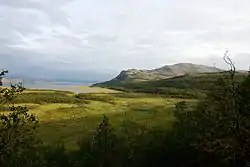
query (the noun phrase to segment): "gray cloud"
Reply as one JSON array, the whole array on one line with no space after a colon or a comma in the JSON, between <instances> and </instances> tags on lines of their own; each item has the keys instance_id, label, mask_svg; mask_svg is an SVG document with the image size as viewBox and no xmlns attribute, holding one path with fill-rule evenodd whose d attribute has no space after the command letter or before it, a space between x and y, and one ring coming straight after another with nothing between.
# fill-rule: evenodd
<instances>
[{"instance_id":1,"label":"gray cloud","mask_svg":"<svg viewBox=\"0 0 250 167\"><path fill-rule=\"evenodd\" d=\"M191 62L212 65L216 62L218 67L224 67L222 59L225 48L228 48L231 52L238 68L243 69L248 68L250 60L249 36L250 32L250 12L248 8L250 5L250 0L219 0L221 1L213 0L209 1L205 0L151 0L105 1L95 0L91 1L81 0L0 0L0 66L15 70L28 69L38 67L54 70L71 70L110 71L117 72L122 69L131 68L155 68L163 65L181 62Z\"/></svg>"}]
</instances>

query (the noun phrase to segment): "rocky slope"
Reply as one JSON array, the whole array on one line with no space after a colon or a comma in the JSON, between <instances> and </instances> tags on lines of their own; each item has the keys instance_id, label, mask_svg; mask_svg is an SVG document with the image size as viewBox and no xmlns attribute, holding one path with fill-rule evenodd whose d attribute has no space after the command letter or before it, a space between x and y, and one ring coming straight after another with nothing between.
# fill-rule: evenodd
<instances>
[{"instance_id":1,"label":"rocky slope","mask_svg":"<svg viewBox=\"0 0 250 167\"><path fill-rule=\"evenodd\" d=\"M111 83L124 82L143 81L148 81L164 79L172 78L177 76L181 76L187 74L206 73L210 73L219 72L223 71L223 70L213 67L188 63L181 63L173 65L167 66L151 70L142 70L132 69L121 71L120 74L113 79L109 81L103 83L99 83L94 86L109 84Z\"/></svg>"}]
</instances>

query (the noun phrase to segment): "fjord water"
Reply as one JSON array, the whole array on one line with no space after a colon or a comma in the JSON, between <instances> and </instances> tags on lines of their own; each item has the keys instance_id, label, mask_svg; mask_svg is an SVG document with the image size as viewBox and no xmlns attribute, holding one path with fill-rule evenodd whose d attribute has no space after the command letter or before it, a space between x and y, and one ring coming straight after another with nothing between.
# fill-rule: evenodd
<instances>
[{"instance_id":1,"label":"fjord water","mask_svg":"<svg viewBox=\"0 0 250 167\"><path fill-rule=\"evenodd\" d=\"M93 84L95 82L83 82L63 81L65 82L61 81L60 82L56 81L37 81L33 82L27 81L23 81L23 86L28 89L36 89L51 90L55 90L68 91L78 93L88 93L95 92L95 90L94 88L88 89L84 89L81 87L85 86L89 86ZM7 86L10 86L10 82L7 82L3 85Z\"/></svg>"}]
</instances>

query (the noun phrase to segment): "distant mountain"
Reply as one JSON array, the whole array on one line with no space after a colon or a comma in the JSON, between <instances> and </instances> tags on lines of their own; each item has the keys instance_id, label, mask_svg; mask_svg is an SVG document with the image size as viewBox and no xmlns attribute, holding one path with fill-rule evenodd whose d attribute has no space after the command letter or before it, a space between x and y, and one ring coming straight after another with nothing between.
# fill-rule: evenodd
<instances>
[{"instance_id":1,"label":"distant mountain","mask_svg":"<svg viewBox=\"0 0 250 167\"><path fill-rule=\"evenodd\" d=\"M131 69L122 71L118 76L111 80L103 83L96 84L95 86L103 86L119 82L127 82L148 81L166 79L184 75L187 74L207 73L221 72L224 70L218 68L201 65L194 64L188 63L178 63L180 64L176 64L155 69L151 70L143 70Z\"/></svg>"},{"instance_id":2,"label":"distant mountain","mask_svg":"<svg viewBox=\"0 0 250 167\"><path fill-rule=\"evenodd\" d=\"M214 89L214 85L218 79L223 78L231 75L227 70L222 72L201 73L195 74L187 74L170 78L164 79L144 81L140 81L136 82L132 81L124 81L112 80L104 83L93 85L96 86L103 87L123 91L128 92L145 93L154 94L158 94L169 97L174 98L188 98L186 99L195 98L201 98L205 97L205 93L209 91ZM235 81L239 83L243 81L247 75L246 71L235 72Z\"/></svg>"},{"instance_id":3,"label":"distant mountain","mask_svg":"<svg viewBox=\"0 0 250 167\"><path fill-rule=\"evenodd\" d=\"M112 78L113 74L108 72L101 72L89 70L57 70L45 68L38 68L18 70L14 69L10 69L10 71L8 67L9 73L3 78L7 78L3 81L9 84L10 82L13 83L19 82L20 80L25 84L35 84L39 83L66 82L70 82L73 84L74 82L79 84L82 83L82 85L90 85L94 83L101 82L109 79Z\"/></svg>"},{"instance_id":4,"label":"distant mountain","mask_svg":"<svg viewBox=\"0 0 250 167\"><path fill-rule=\"evenodd\" d=\"M114 71L102 70L98 68L93 68L89 69L82 67L76 67L72 64L67 64L49 61L46 61L41 58L41 61L36 61L36 59L32 59L24 55L4 55L0 54L1 59L0 64L0 70L3 69L10 71L5 77L14 79L16 78L20 78L27 82L39 81L66 82L75 82L90 83L92 84L98 82L102 82L107 80L111 78L115 73Z\"/></svg>"}]
</instances>

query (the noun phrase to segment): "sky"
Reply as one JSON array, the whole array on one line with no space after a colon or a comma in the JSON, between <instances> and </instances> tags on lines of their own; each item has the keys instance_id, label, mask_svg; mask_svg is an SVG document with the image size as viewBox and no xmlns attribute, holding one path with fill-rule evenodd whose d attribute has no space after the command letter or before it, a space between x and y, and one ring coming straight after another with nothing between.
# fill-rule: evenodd
<instances>
[{"instance_id":1,"label":"sky","mask_svg":"<svg viewBox=\"0 0 250 167\"><path fill-rule=\"evenodd\" d=\"M227 48L238 69L247 69L250 65L250 0L150 0L56 0L0 0L0 67L9 69L14 72L25 73L35 73L41 71L62 73L66 71L76 71L88 73L98 73L115 74L121 70L132 68L149 69L177 63L189 62L225 68L222 57Z\"/></svg>"}]
</instances>

